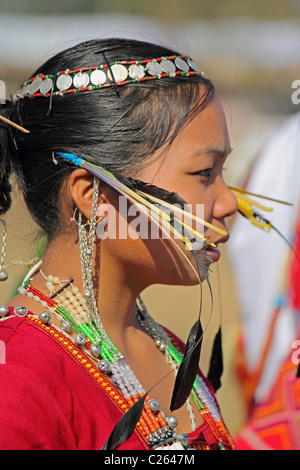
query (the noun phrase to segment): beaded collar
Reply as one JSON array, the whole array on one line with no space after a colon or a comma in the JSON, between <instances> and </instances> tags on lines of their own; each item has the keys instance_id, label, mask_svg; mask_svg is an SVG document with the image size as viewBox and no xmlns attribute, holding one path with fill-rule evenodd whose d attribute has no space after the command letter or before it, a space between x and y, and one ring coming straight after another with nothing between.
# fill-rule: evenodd
<instances>
[{"instance_id":1,"label":"beaded collar","mask_svg":"<svg viewBox=\"0 0 300 470\"><path fill-rule=\"evenodd\" d=\"M87 91L98 90L104 88L120 86L156 79L181 76L186 77L198 75L202 77L203 73L199 69L192 58L188 56L176 56L172 56L141 60L126 60L115 61L111 63L107 62L98 66L93 66L78 68L71 70L67 69L53 74L48 75L40 74L25 82L22 88L14 96L15 101L20 99L56 96L63 96L67 94Z\"/></svg>"},{"instance_id":2,"label":"beaded collar","mask_svg":"<svg viewBox=\"0 0 300 470\"><path fill-rule=\"evenodd\" d=\"M82 321L83 317L75 319L66 308L67 304L61 305L32 287L29 279L19 289L19 293L32 298L48 310L41 313L36 319L47 325L51 322L51 314L55 314L61 321L60 331L72 341L97 363L97 368L103 373L107 374L115 386L119 389L127 403L130 407L141 397L145 396L145 391L126 362L124 357L111 342L108 346L95 327L91 322ZM148 445L155 449L170 449L177 450L189 448L189 438L187 434L178 434L175 429L178 422L174 416L167 417L160 411L158 402L147 396L139 422L147 438ZM217 405L205 382L201 376L197 375L194 384L191 395L203 419L208 425L220 449L224 449L223 436L226 437L232 448L234 448L234 443L223 422ZM153 339L158 347L164 354L176 374L182 359L182 355L177 349L164 330L148 313L141 299L139 299L140 304L137 308L137 317L141 325ZM14 308L15 316L24 317L28 315L27 309L21 305ZM193 412L190 402L187 399L187 407L190 414L192 429L196 429ZM0 310L0 319L5 319L9 313L9 308L2 306ZM77 289L73 287L73 294L78 294ZM70 335L75 332L75 338Z\"/></svg>"}]
</instances>

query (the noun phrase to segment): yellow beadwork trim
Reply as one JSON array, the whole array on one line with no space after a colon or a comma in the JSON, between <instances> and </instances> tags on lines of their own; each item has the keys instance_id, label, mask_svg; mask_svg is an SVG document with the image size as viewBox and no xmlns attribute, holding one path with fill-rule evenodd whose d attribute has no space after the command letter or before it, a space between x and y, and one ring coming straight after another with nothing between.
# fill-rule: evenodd
<instances>
[{"instance_id":1,"label":"yellow beadwork trim","mask_svg":"<svg viewBox=\"0 0 300 470\"><path fill-rule=\"evenodd\" d=\"M80 349L75 346L72 341L67 338L55 328L42 322L38 319L32 316L28 316L27 320L35 326L49 334L57 343L61 345L66 352L90 374L106 393L115 404L120 411L124 414L130 407L124 398L120 393L95 366ZM136 435L147 450L152 449L147 445L146 435L139 421L136 426Z\"/></svg>"}]
</instances>

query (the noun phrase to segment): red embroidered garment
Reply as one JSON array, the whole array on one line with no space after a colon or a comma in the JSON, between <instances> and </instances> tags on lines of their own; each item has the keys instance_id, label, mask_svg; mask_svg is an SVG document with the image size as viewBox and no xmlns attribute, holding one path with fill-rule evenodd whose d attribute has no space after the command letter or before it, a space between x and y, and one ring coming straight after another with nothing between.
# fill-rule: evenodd
<instances>
[{"instance_id":1,"label":"red embroidered garment","mask_svg":"<svg viewBox=\"0 0 300 470\"><path fill-rule=\"evenodd\" d=\"M262 403L255 406L246 425L240 431L236 437L235 442L238 450L300 450L300 379L296 377L297 365L293 364L291 358L289 358L282 366L279 372L277 381L270 394L268 399Z\"/></svg>"},{"instance_id":2,"label":"red embroidered garment","mask_svg":"<svg viewBox=\"0 0 300 470\"><path fill-rule=\"evenodd\" d=\"M0 322L0 344L6 351L1 353L0 378L1 397L0 404L0 450L100 450L113 428L129 407L118 390L94 365L84 353L62 334L52 327L43 323L31 316L24 318L11 318ZM218 448L207 424L203 424L189 435L191 443L195 449ZM150 450L145 435L138 423L135 431L128 441L119 446L119 450ZM224 436L225 447L229 448L228 442Z\"/></svg>"},{"instance_id":3,"label":"red embroidered garment","mask_svg":"<svg viewBox=\"0 0 300 470\"><path fill-rule=\"evenodd\" d=\"M300 450L300 378L297 378L296 374L300 358L299 351L299 343L296 343L298 351L291 348L291 353L281 365L278 371L275 383L266 400L260 403L253 403L247 422L238 433L235 440L237 449L244 450ZM289 287L289 301L294 310L295 316L299 315L300 307L300 265L297 259L294 259L291 268ZM244 372L244 383L248 384L247 391L249 392L248 399L253 397L255 386L257 385L259 377L247 377L245 370ZM300 223L298 222L295 247L298 258L300 253ZM300 339L300 329L296 337ZM264 360L260 369L263 371Z\"/></svg>"}]
</instances>

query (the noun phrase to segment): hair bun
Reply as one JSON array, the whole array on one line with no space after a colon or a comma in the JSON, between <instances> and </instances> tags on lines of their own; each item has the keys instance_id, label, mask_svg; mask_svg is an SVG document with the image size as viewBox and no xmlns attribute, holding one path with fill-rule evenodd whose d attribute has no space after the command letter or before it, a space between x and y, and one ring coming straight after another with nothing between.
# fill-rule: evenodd
<instances>
[{"instance_id":1,"label":"hair bun","mask_svg":"<svg viewBox=\"0 0 300 470\"><path fill-rule=\"evenodd\" d=\"M10 130L8 125L4 122L0 120L0 214L4 213L10 208L11 202L11 195L10 195L12 188L9 179L11 175L12 169L12 165L10 157L10 146L9 142L10 136ZM10 102L6 100L6 103L0 105L0 114L3 116L8 118L10 114Z\"/></svg>"}]
</instances>

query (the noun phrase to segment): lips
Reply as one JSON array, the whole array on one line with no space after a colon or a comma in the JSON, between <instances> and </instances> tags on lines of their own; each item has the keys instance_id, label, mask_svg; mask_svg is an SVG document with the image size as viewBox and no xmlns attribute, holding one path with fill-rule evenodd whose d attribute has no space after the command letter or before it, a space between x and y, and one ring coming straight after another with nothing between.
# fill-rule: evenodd
<instances>
[{"instance_id":1,"label":"lips","mask_svg":"<svg viewBox=\"0 0 300 470\"><path fill-rule=\"evenodd\" d=\"M216 248L209 248L204 250L210 257L214 263L218 261L220 257L220 251Z\"/></svg>"},{"instance_id":2,"label":"lips","mask_svg":"<svg viewBox=\"0 0 300 470\"><path fill-rule=\"evenodd\" d=\"M217 246L212 246L215 244L205 243L201 251L205 252L208 256L208 261L217 262L219 259L221 254L219 248L218 250Z\"/></svg>"}]
</instances>

